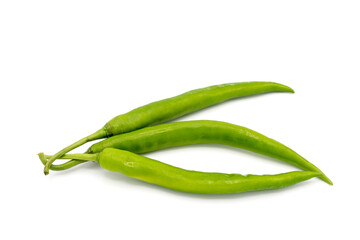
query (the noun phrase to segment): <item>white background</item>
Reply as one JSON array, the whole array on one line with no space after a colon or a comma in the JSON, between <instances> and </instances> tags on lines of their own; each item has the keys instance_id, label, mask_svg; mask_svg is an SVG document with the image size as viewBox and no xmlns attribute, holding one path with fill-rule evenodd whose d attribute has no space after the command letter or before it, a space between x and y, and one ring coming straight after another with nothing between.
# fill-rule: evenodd
<instances>
[{"instance_id":1,"label":"white background","mask_svg":"<svg viewBox=\"0 0 360 240\"><path fill-rule=\"evenodd\" d=\"M171 1L167 0L125 1L4 1L0 2L1 149L1 196L0 201L1 239L262 239L323 239L328 238L359 239L359 147L360 13L360 1L209 1L191 0ZM285 144L307 158L325 172L334 182L333 187L315 179L281 190L229 195L209 196L179 193L148 184L102 169L95 164L86 164L64 172L52 172L46 177L42 174L43 168L36 154L42 151L51 154L98 129L113 117L147 103L176 95L189 90L216 84L243 81L274 81L293 87L296 94L276 93L231 101L184 117L179 120L208 119L231 122L260 132ZM184 168L207 171L265 174L274 174L298 169L281 162L227 147L193 146L160 151L147 156ZM89 144L75 151L83 152Z\"/></svg>"}]
</instances>

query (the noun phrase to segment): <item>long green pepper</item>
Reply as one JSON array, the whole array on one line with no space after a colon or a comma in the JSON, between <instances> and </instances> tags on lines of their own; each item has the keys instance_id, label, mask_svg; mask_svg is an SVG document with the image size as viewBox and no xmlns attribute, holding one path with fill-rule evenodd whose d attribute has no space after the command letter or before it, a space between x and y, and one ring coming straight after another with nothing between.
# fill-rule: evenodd
<instances>
[{"instance_id":1,"label":"long green pepper","mask_svg":"<svg viewBox=\"0 0 360 240\"><path fill-rule=\"evenodd\" d=\"M267 156L275 158L289 163L307 171L312 171L320 173L319 177L327 183L332 184L331 180L315 166L304 158L291 149L280 143L257 132L247 128L240 126L224 122L205 120L199 120L195 121L188 121L168 123L141 129L131 132L111 137L92 145L86 153L98 153L107 148L114 148L129 151L135 153L145 153L172 147L196 144L202 144L209 143L226 145L244 149ZM72 161L75 165L86 161L80 160L73 160L63 164L68 167ZM51 156L47 156L49 159Z\"/></svg>"},{"instance_id":2,"label":"long green pepper","mask_svg":"<svg viewBox=\"0 0 360 240\"><path fill-rule=\"evenodd\" d=\"M269 82L246 82L242 83L231 83L212 86L190 91L174 97L151 103L135 109L127 113L118 116L106 123L104 127L92 134L72 144L58 152L49 159L45 165L43 174L47 175L53 162L60 157L70 151L90 141L108 137L115 135L133 131L138 129L168 121L190 113L228 100L231 99L258 94L273 92L294 92L291 88L277 83Z\"/></svg>"},{"instance_id":3,"label":"long green pepper","mask_svg":"<svg viewBox=\"0 0 360 240\"><path fill-rule=\"evenodd\" d=\"M101 167L110 171L119 172L127 176L170 189L184 192L206 194L221 194L276 189L283 188L319 176L321 173L309 171L296 171L274 175L248 175L217 173L211 173L186 170L163 163L159 161L135 154L127 151L110 148L106 148L102 152L95 154L71 154L63 156L63 158L88 160L98 162ZM44 158L44 154L40 154L40 158Z\"/></svg>"}]
</instances>

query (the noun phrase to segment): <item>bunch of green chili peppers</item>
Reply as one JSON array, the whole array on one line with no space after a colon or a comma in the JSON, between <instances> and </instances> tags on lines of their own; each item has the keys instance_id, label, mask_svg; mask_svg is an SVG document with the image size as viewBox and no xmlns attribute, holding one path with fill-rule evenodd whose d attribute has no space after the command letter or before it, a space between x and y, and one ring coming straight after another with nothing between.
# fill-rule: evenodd
<instances>
[{"instance_id":1,"label":"bunch of green chili peppers","mask_svg":"<svg viewBox=\"0 0 360 240\"><path fill-rule=\"evenodd\" d=\"M312 178L317 177L332 185L331 181L321 170L291 149L280 143L257 132L244 127L224 122L206 120L177 122L161 124L187 114L231 99L273 92L294 92L290 87L272 82L245 82L217 85L190 91L177 96L148 104L135 109L127 113L117 116L105 124L103 128L63 149L52 156L39 153L39 157L45 166L44 173L48 174L50 169L56 171L65 170L88 161L98 162L102 168L112 171L119 172L130 177L178 191L207 194L222 194L283 188ZM205 143L221 144L240 148L284 161L299 167L302 171L295 171L273 175L247 175L192 171L179 168L137 154L150 152L171 147ZM84 154L66 154L72 150L88 142L103 138L107 139L92 145ZM72 159L67 162L57 165L53 164L56 159Z\"/></svg>"}]
</instances>

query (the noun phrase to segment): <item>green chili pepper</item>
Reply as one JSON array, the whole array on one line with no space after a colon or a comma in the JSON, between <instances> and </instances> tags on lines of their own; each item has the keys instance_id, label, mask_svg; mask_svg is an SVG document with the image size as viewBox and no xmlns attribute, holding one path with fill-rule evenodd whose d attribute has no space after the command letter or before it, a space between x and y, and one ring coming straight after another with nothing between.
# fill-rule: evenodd
<instances>
[{"instance_id":1,"label":"green chili pepper","mask_svg":"<svg viewBox=\"0 0 360 240\"><path fill-rule=\"evenodd\" d=\"M163 163L159 161L135 154L127 151L110 148L106 148L101 153L93 154L72 154L66 155L62 158L70 158L94 161L99 163L101 167L110 171L119 172L127 176L170 189L178 191L205 194L215 194L238 193L243 192L265 190L282 188L319 176L321 173L309 171L296 171L274 175L245 175L235 174L213 173L186 170ZM44 158L41 153L39 157Z\"/></svg>"},{"instance_id":2,"label":"green chili pepper","mask_svg":"<svg viewBox=\"0 0 360 240\"><path fill-rule=\"evenodd\" d=\"M92 134L78 141L63 149L51 157L45 166L44 171L46 176L49 172L50 166L55 160L70 151L90 141L128 132L148 126L168 121L184 115L230 99L264 93L275 92L294 92L291 88L277 83L267 82L246 82L244 83L232 83L212 86L187 92L183 94L174 97L151 103L135 109L127 113L118 116L106 123L104 127Z\"/></svg>"},{"instance_id":3,"label":"green chili pepper","mask_svg":"<svg viewBox=\"0 0 360 240\"><path fill-rule=\"evenodd\" d=\"M98 153L102 151L106 148L115 148L130 151L136 153L145 153L167 148L195 144L213 143L227 145L244 149L281 160L292 164L304 170L318 172L320 173L319 177L327 183L332 184L331 180L315 166L304 158L291 149L276 141L250 129L240 126L224 122L204 120L189 121L169 123L145 128L131 132L111 137L100 142L94 144L89 148L88 153ZM85 161L71 160L63 165L57 166L58 170L63 170L74 165L74 166Z\"/></svg>"}]
</instances>

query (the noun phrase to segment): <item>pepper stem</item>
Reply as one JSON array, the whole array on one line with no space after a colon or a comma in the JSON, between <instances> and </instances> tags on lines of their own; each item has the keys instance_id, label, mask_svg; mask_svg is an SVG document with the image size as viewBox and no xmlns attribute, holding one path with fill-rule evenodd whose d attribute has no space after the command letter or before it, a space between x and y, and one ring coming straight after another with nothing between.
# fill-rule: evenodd
<instances>
[{"instance_id":1,"label":"pepper stem","mask_svg":"<svg viewBox=\"0 0 360 240\"><path fill-rule=\"evenodd\" d=\"M66 154L59 158L57 159L60 160L66 160L70 159L81 160L85 160L90 161L97 162L97 159L98 153L90 154L85 153L81 154ZM45 159L45 161L53 156L51 155L43 155L43 156ZM40 158L40 154L42 154L41 152L39 155Z\"/></svg>"},{"instance_id":2,"label":"pepper stem","mask_svg":"<svg viewBox=\"0 0 360 240\"><path fill-rule=\"evenodd\" d=\"M106 137L107 135L106 131L102 128L94 133L84 138L83 138L76 142L63 149L51 157L46 163L44 169L44 174L47 175L49 174L49 170L52 163L57 159L61 157L65 154L74 149L88 142Z\"/></svg>"},{"instance_id":3,"label":"pepper stem","mask_svg":"<svg viewBox=\"0 0 360 240\"><path fill-rule=\"evenodd\" d=\"M88 154L84 153L86 154L66 154L59 158L58 160L63 160L74 159L70 161L79 161L80 163L88 161L97 162L98 162L98 157L99 153L93 154ZM67 162L63 164L57 165L51 165L51 169L57 171L67 170L66 165ZM51 157L51 155L46 155L42 152L38 154L39 158L44 165L49 161L46 159ZM64 165L65 167L65 168L63 167Z\"/></svg>"}]
</instances>

